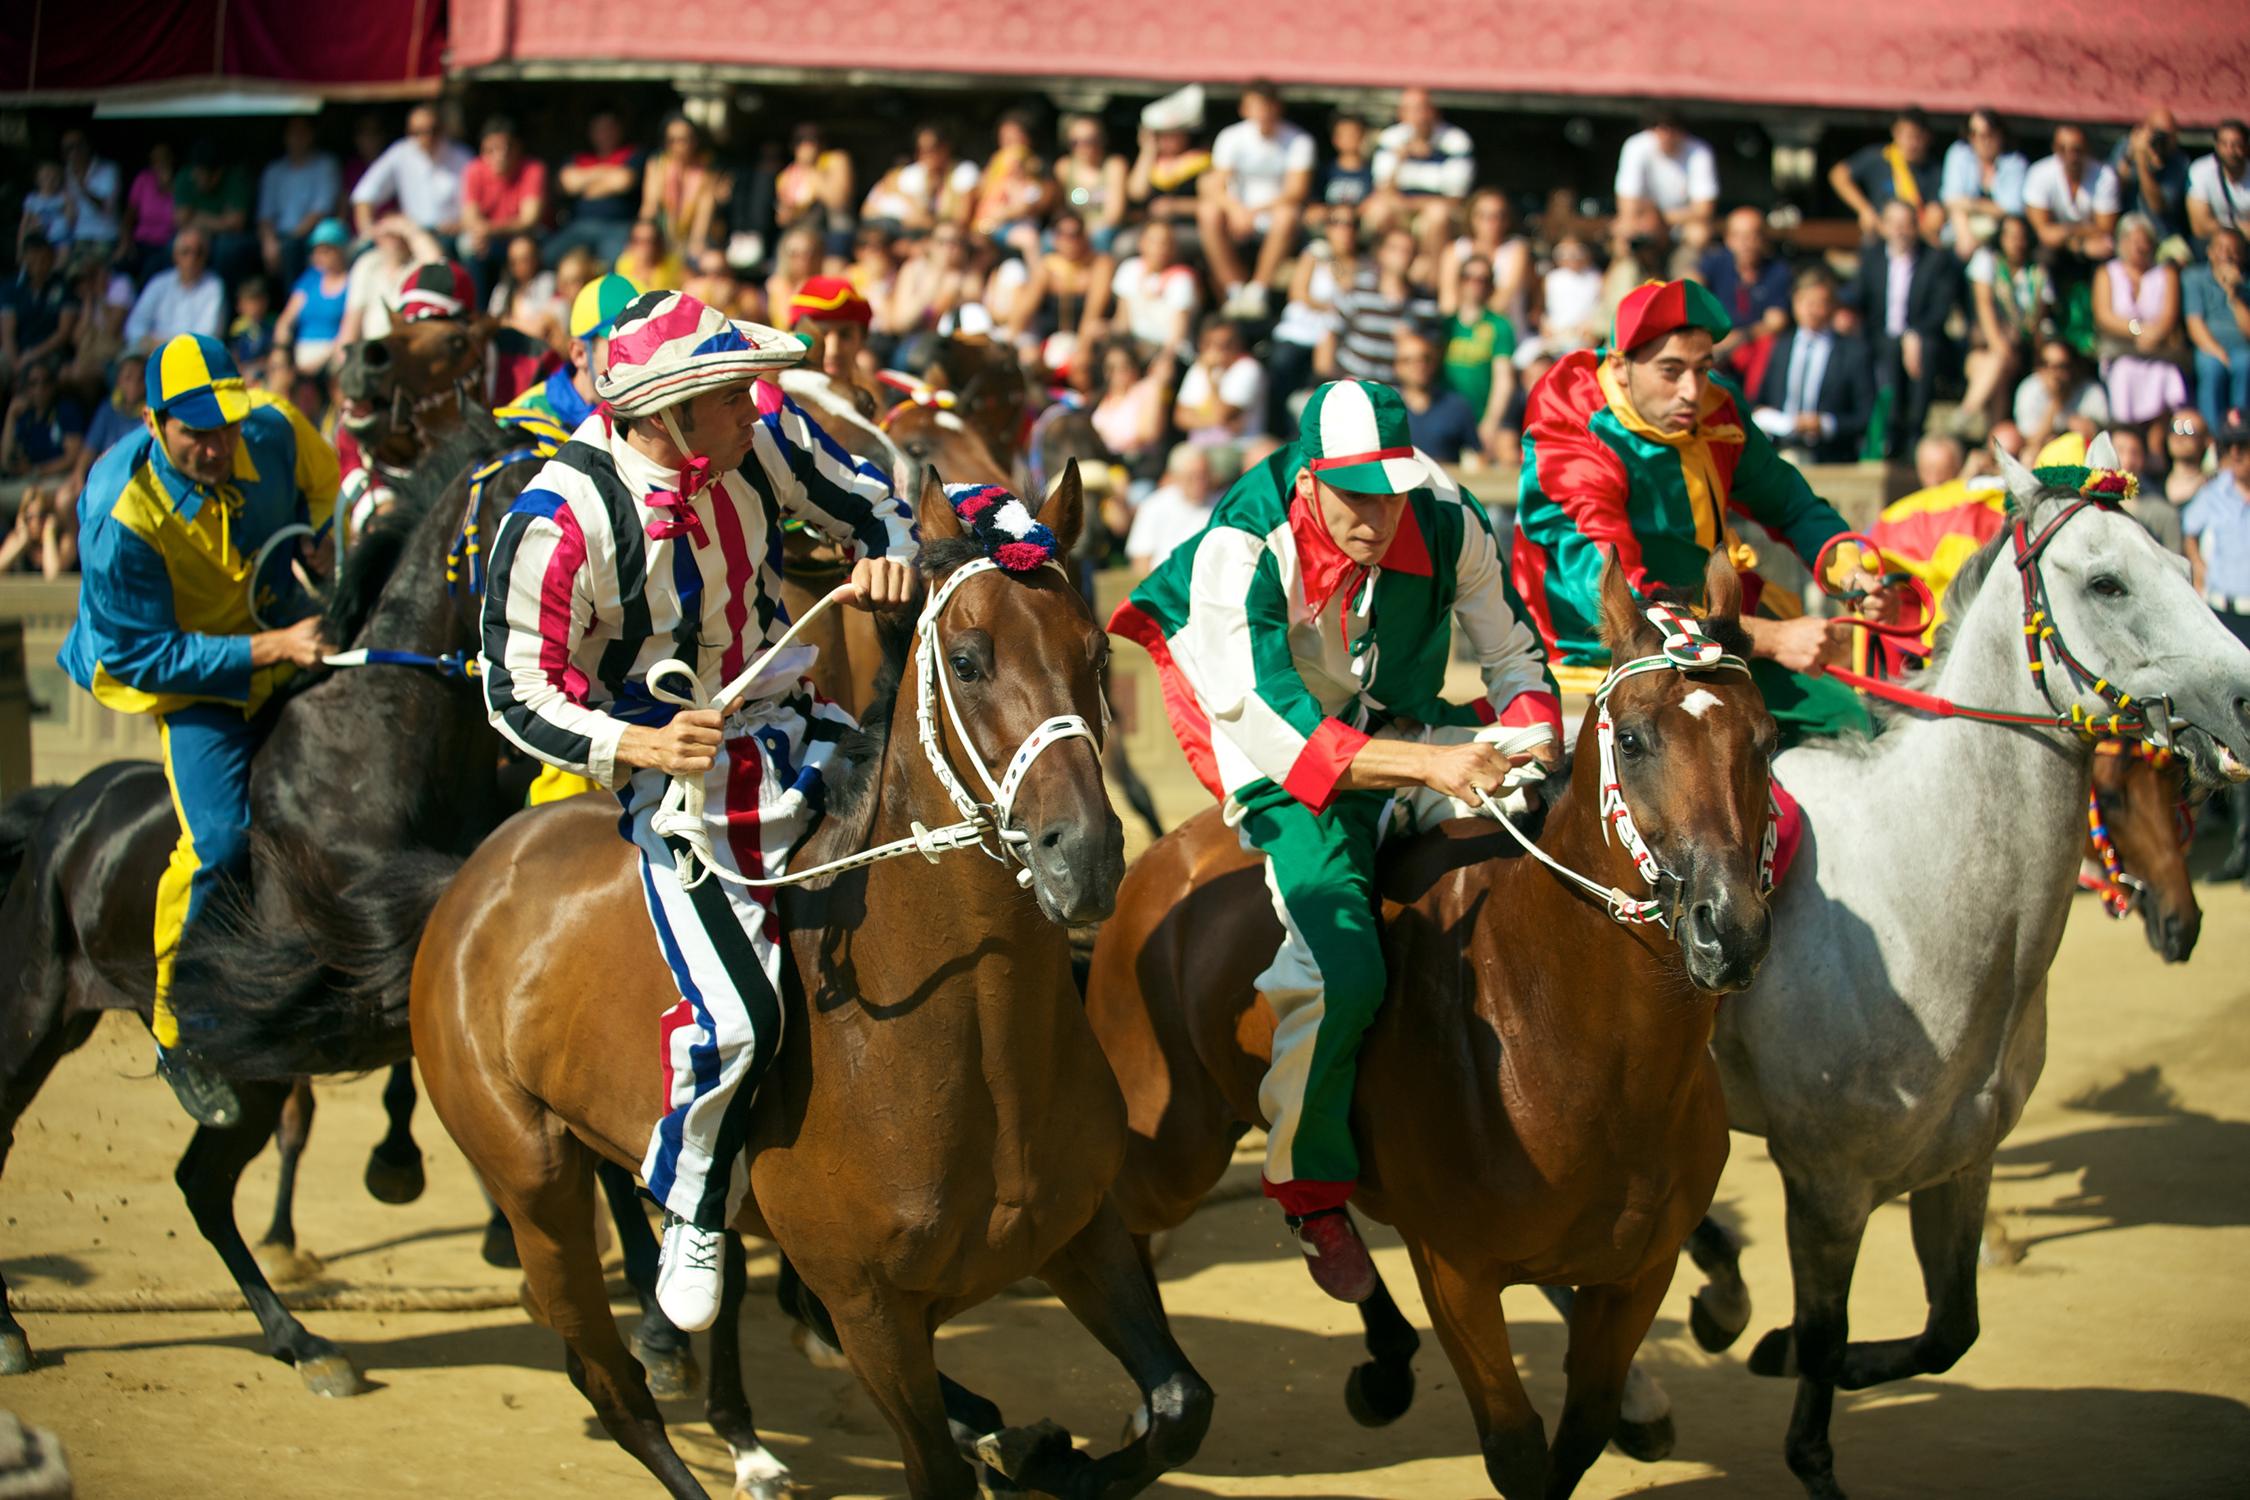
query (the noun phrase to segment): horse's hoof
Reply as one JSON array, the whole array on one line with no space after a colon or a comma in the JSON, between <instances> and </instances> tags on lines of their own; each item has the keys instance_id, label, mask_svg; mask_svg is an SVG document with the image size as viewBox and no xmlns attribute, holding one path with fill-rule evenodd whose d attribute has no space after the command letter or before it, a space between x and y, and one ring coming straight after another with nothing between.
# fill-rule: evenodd
<instances>
[{"instance_id":1,"label":"horse's hoof","mask_svg":"<svg viewBox=\"0 0 2250 1500\"><path fill-rule=\"evenodd\" d=\"M832 1371L849 1371L851 1367L848 1358L837 1348L815 1331L803 1324L793 1324L789 1335L792 1346L816 1369Z\"/></svg>"},{"instance_id":2,"label":"horse's hoof","mask_svg":"<svg viewBox=\"0 0 2250 1500\"><path fill-rule=\"evenodd\" d=\"M363 1393L369 1388L354 1366L339 1352L298 1359L296 1368L308 1391L319 1396L331 1398L349 1398Z\"/></svg>"},{"instance_id":3,"label":"horse's hoof","mask_svg":"<svg viewBox=\"0 0 2250 1500\"><path fill-rule=\"evenodd\" d=\"M1698 1346L1706 1352L1719 1353L1728 1349L1738 1340L1746 1325L1726 1326L1712 1311L1704 1294L1699 1292L1691 1298L1689 1322L1692 1335Z\"/></svg>"},{"instance_id":4,"label":"horse's hoof","mask_svg":"<svg viewBox=\"0 0 2250 1500\"><path fill-rule=\"evenodd\" d=\"M1771 1330L1761 1338L1750 1354L1747 1365L1751 1373L1764 1377L1791 1378L1797 1374L1793 1330L1787 1326Z\"/></svg>"},{"instance_id":5,"label":"horse's hoof","mask_svg":"<svg viewBox=\"0 0 2250 1500\"><path fill-rule=\"evenodd\" d=\"M701 1389L702 1373L690 1347L683 1337L682 1346L676 1349L651 1348L636 1336L631 1345L632 1352L643 1368L650 1393L660 1401L689 1399Z\"/></svg>"},{"instance_id":6,"label":"horse's hoof","mask_svg":"<svg viewBox=\"0 0 2250 1500\"><path fill-rule=\"evenodd\" d=\"M1672 1416L1668 1413L1652 1421L1644 1423L1630 1421L1621 1417L1613 1434L1612 1441L1619 1451L1638 1461L1653 1463L1667 1458L1673 1451L1676 1441L1676 1431Z\"/></svg>"},{"instance_id":7,"label":"horse's hoof","mask_svg":"<svg viewBox=\"0 0 2250 1500\"><path fill-rule=\"evenodd\" d=\"M1051 1419L1044 1419L1028 1426L1006 1428L978 1437L975 1447L977 1457L983 1464L1009 1479L1021 1482L1025 1474L1035 1465L1074 1452L1069 1432Z\"/></svg>"},{"instance_id":8,"label":"horse's hoof","mask_svg":"<svg viewBox=\"0 0 2250 1500\"><path fill-rule=\"evenodd\" d=\"M255 1246L252 1254L270 1283L278 1286L299 1283L315 1279L325 1269L323 1261L316 1255L296 1247L268 1241Z\"/></svg>"},{"instance_id":9,"label":"horse's hoof","mask_svg":"<svg viewBox=\"0 0 2250 1500\"><path fill-rule=\"evenodd\" d=\"M1349 1373L1344 1390L1345 1405L1358 1425L1371 1428L1388 1425L1402 1417L1411 1406L1415 1395L1415 1379L1411 1362L1366 1361L1356 1366Z\"/></svg>"},{"instance_id":10,"label":"horse's hoof","mask_svg":"<svg viewBox=\"0 0 2250 1500\"><path fill-rule=\"evenodd\" d=\"M379 1147L370 1154L363 1181L371 1196L385 1204L402 1205L416 1201L426 1190L426 1176L420 1152L417 1148L409 1160L397 1161L387 1160Z\"/></svg>"},{"instance_id":11,"label":"horse's hoof","mask_svg":"<svg viewBox=\"0 0 2250 1500\"><path fill-rule=\"evenodd\" d=\"M798 1489L791 1473L762 1443L752 1442L748 1447L731 1450L735 1469L734 1500L784 1500Z\"/></svg>"},{"instance_id":12,"label":"horse's hoof","mask_svg":"<svg viewBox=\"0 0 2250 1500\"><path fill-rule=\"evenodd\" d=\"M0 1376L29 1374L34 1363L27 1337L19 1328L0 1331Z\"/></svg>"},{"instance_id":13,"label":"horse's hoof","mask_svg":"<svg viewBox=\"0 0 2250 1500\"><path fill-rule=\"evenodd\" d=\"M495 1216L487 1225L481 1245L481 1255L486 1264L499 1269L521 1269L521 1262L516 1247L512 1228L504 1217Z\"/></svg>"}]
</instances>

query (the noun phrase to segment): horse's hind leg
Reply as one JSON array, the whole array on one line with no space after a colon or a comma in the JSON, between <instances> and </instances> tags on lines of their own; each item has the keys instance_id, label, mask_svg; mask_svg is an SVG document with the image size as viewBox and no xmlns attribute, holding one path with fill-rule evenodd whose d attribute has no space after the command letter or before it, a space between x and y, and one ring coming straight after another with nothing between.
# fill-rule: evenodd
<instances>
[{"instance_id":1,"label":"horse's hind leg","mask_svg":"<svg viewBox=\"0 0 2250 1500\"><path fill-rule=\"evenodd\" d=\"M1722 1352L1732 1345L1748 1325L1751 1313L1750 1297L1739 1268L1740 1237L1714 1217L1707 1215L1691 1234L1685 1249L1706 1280L1706 1285L1690 1298L1690 1330L1698 1345L1707 1352Z\"/></svg>"},{"instance_id":2,"label":"horse's hind leg","mask_svg":"<svg viewBox=\"0 0 2250 1500\"><path fill-rule=\"evenodd\" d=\"M390 1127L384 1137L371 1151L363 1179L370 1195L385 1203L402 1204L416 1201L427 1187L421 1151L412 1134L411 1123L417 1097L410 1059L394 1064L382 1096Z\"/></svg>"},{"instance_id":3,"label":"horse's hind leg","mask_svg":"<svg viewBox=\"0 0 2250 1500\"><path fill-rule=\"evenodd\" d=\"M1569 1341L1566 1359L1567 1395L1550 1454L1546 1494L1552 1500L1568 1496L1617 1430L1632 1362L1655 1316L1678 1262L1676 1254L1663 1256L1636 1281L1621 1285L1581 1287L1575 1293L1569 1315Z\"/></svg>"},{"instance_id":4,"label":"horse's hind leg","mask_svg":"<svg viewBox=\"0 0 2250 1500\"><path fill-rule=\"evenodd\" d=\"M763 1444L756 1431L752 1410L743 1388L740 1348L740 1313L746 1289L746 1257L739 1234L727 1234L720 1309L710 1335L710 1366L706 1411L708 1424L727 1443L734 1462L736 1500L784 1500L794 1486L788 1469Z\"/></svg>"},{"instance_id":5,"label":"horse's hind leg","mask_svg":"<svg viewBox=\"0 0 2250 1500\"><path fill-rule=\"evenodd\" d=\"M285 1284L310 1278L321 1268L317 1258L299 1252L293 1219L294 1197L298 1165L307 1142L316 1106L310 1079L301 1076L294 1081L282 1107L274 1141L280 1162L272 1222L254 1251L269 1279Z\"/></svg>"},{"instance_id":6,"label":"horse's hind leg","mask_svg":"<svg viewBox=\"0 0 2250 1500\"><path fill-rule=\"evenodd\" d=\"M660 1400L683 1399L693 1395L701 1381L689 1336L670 1323L656 1301L654 1291L660 1249L641 1203L633 1174L605 1159L596 1163L595 1173L617 1232L625 1273L642 1311L629 1346L644 1368L652 1393Z\"/></svg>"},{"instance_id":7,"label":"horse's hind leg","mask_svg":"<svg viewBox=\"0 0 2250 1500\"><path fill-rule=\"evenodd\" d=\"M1354 1367L1346 1381L1345 1400L1349 1412L1362 1427L1378 1427L1396 1421L1411 1407L1415 1393L1413 1362L1420 1345L1419 1335L1399 1309L1379 1275L1374 1294L1358 1305L1370 1359Z\"/></svg>"},{"instance_id":8,"label":"horse's hind leg","mask_svg":"<svg viewBox=\"0 0 2250 1500\"><path fill-rule=\"evenodd\" d=\"M1677 1442L1669 1394L1655 1377L1644 1368L1636 1353L1625 1377L1618 1415L1610 1440L1621 1452L1641 1462L1657 1462L1669 1456ZM1576 1289L1562 1286L1540 1286L1541 1293L1568 1323L1576 1305Z\"/></svg>"},{"instance_id":9,"label":"horse's hind leg","mask_svg":"<svg viewBox=\"0 0 2250 1500\"><path fill-rule=\"evenodd\" d=\"M1862 1197L1821 1196L1816 1189L1785 1176L1787 1230L1795 1304L1794 1323L1762 1336L1747 1362L1752 1373L1770 1376L1797 1375L1799 1384L1785 1443L1785 1458L1813 1500L1842 1500L1843 1492L1834 1479L1834 1453L1830 1433L1834 1396L1848 1338L1848 1295L1871 1204Z\"/></svg>"},{"instance_id":10,"label":"horse's hind leg","mask_svg":"<svg viewBox=\"0 0 2250 1500\"><path fill-rule=\"evenodd\" d=\"M237 1084L242 1104L242 1120L227 1128L198 1127L174 1174L200 1232L216 1249L263 1328L268 1354L295 1367L309 1390L323 1396L351 1396L366 1388L350 1361L331 1343L312 1334L280 1303L242 1237L234 1212L234 1196L242 1170L262 1149L275 1128L288 1088L274 1084Z\"/></svg>"},{"instance_id":11,"label":"horse's hind leg","mask_svg":"<svg viewBox=\"0 0 2250 1500\"><path fill-rule=\"evenodd\" d=\"M1911 1193L1910 1208L1913 1241L1922 1271L1930 1310L1924 1331L1915 1337L1854 1343L1846 1345L1837 1384L1851 1390L1911 1376L1943 1373L1951 1368L1975 1341L1979 1331L1976 1279L1991 1168L1989 1158L1959 1176Z\"/></svg>"}]
</instances>

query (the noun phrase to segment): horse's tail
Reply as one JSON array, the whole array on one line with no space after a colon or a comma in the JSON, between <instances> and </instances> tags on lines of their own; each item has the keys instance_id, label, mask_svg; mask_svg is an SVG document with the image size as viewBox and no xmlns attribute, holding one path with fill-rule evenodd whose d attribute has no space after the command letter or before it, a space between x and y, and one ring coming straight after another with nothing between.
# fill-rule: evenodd
<instances>
[{"instance_id":1,"label":"horse's tail","mask_svg":"<svg viewBox=\"0 0 2250 1500\"><path fill-rule=\"evenodd\" d=\"M430 851L403 851L333 889L310 866L270 845L261 851L261 880L288 893L281 913L261 912L238 886L214 894L182 945L171 998L186 1044L202 1059L229 1077L256 1079L370 1070L400 1061L410 1053L408 1022L412 969L424 924L462 862L459 857Z\"/></svg>"},{"instance_id":2,"label":"horse's tail","mask_svg":"<svg viewBox=\"0 0 2250 1500\"><path fill-rule=\"evenodd\" d=\"M62 785L43 785L24 791L0 807L0 894L4 894L23 864L33 836L49 812L69 789Z\"/></svg>"}]
</instances>

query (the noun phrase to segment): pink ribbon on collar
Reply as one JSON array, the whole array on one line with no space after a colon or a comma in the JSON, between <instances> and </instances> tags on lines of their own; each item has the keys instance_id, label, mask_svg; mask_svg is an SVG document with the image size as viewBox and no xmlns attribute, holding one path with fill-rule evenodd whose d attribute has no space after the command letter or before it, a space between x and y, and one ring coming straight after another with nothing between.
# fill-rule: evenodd
<instances>
[{"instance_id":1,"label":"pink ribbon on collar","mask_svg":"<svg viewBox=\"0 0 2250 1500\"><path fill-rule=\"evenodd\" d=\"M698 544L704 541L705 531L702 519L688 503L713 481L707 456L697 455L680 468L676 482L679 489L651 491L643 502L653 509L669 512L667 517L649 520L646 527L648 537L661 540L685 534Z\"/></svg>"}]
</instances>

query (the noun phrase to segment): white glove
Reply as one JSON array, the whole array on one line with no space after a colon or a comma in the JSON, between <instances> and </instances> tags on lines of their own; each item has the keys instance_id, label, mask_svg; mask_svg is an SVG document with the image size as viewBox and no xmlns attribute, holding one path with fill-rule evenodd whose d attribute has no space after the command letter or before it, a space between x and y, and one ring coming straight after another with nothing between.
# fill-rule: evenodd
<instances>
[{"instance_id":1,"label":"white glove","mask_svg":"<svg viewBox=\"0 0 2250 1500\"><path fill-rule=\"evenodd\" d=\"M1534 760L1510 768L1494 801L1507 816L1514 818L1525 816L1537 805L1539 785L1546 779L1546 767ZM1553 727L1543 722L1520 726L1486 725L1473 736L1474 742L1491 745L1504 756L1515 756L1554 742ZM1488 816L1483 804L1467 804L1453 798L1456 817Z\"/></svg>"}]
</instances>

